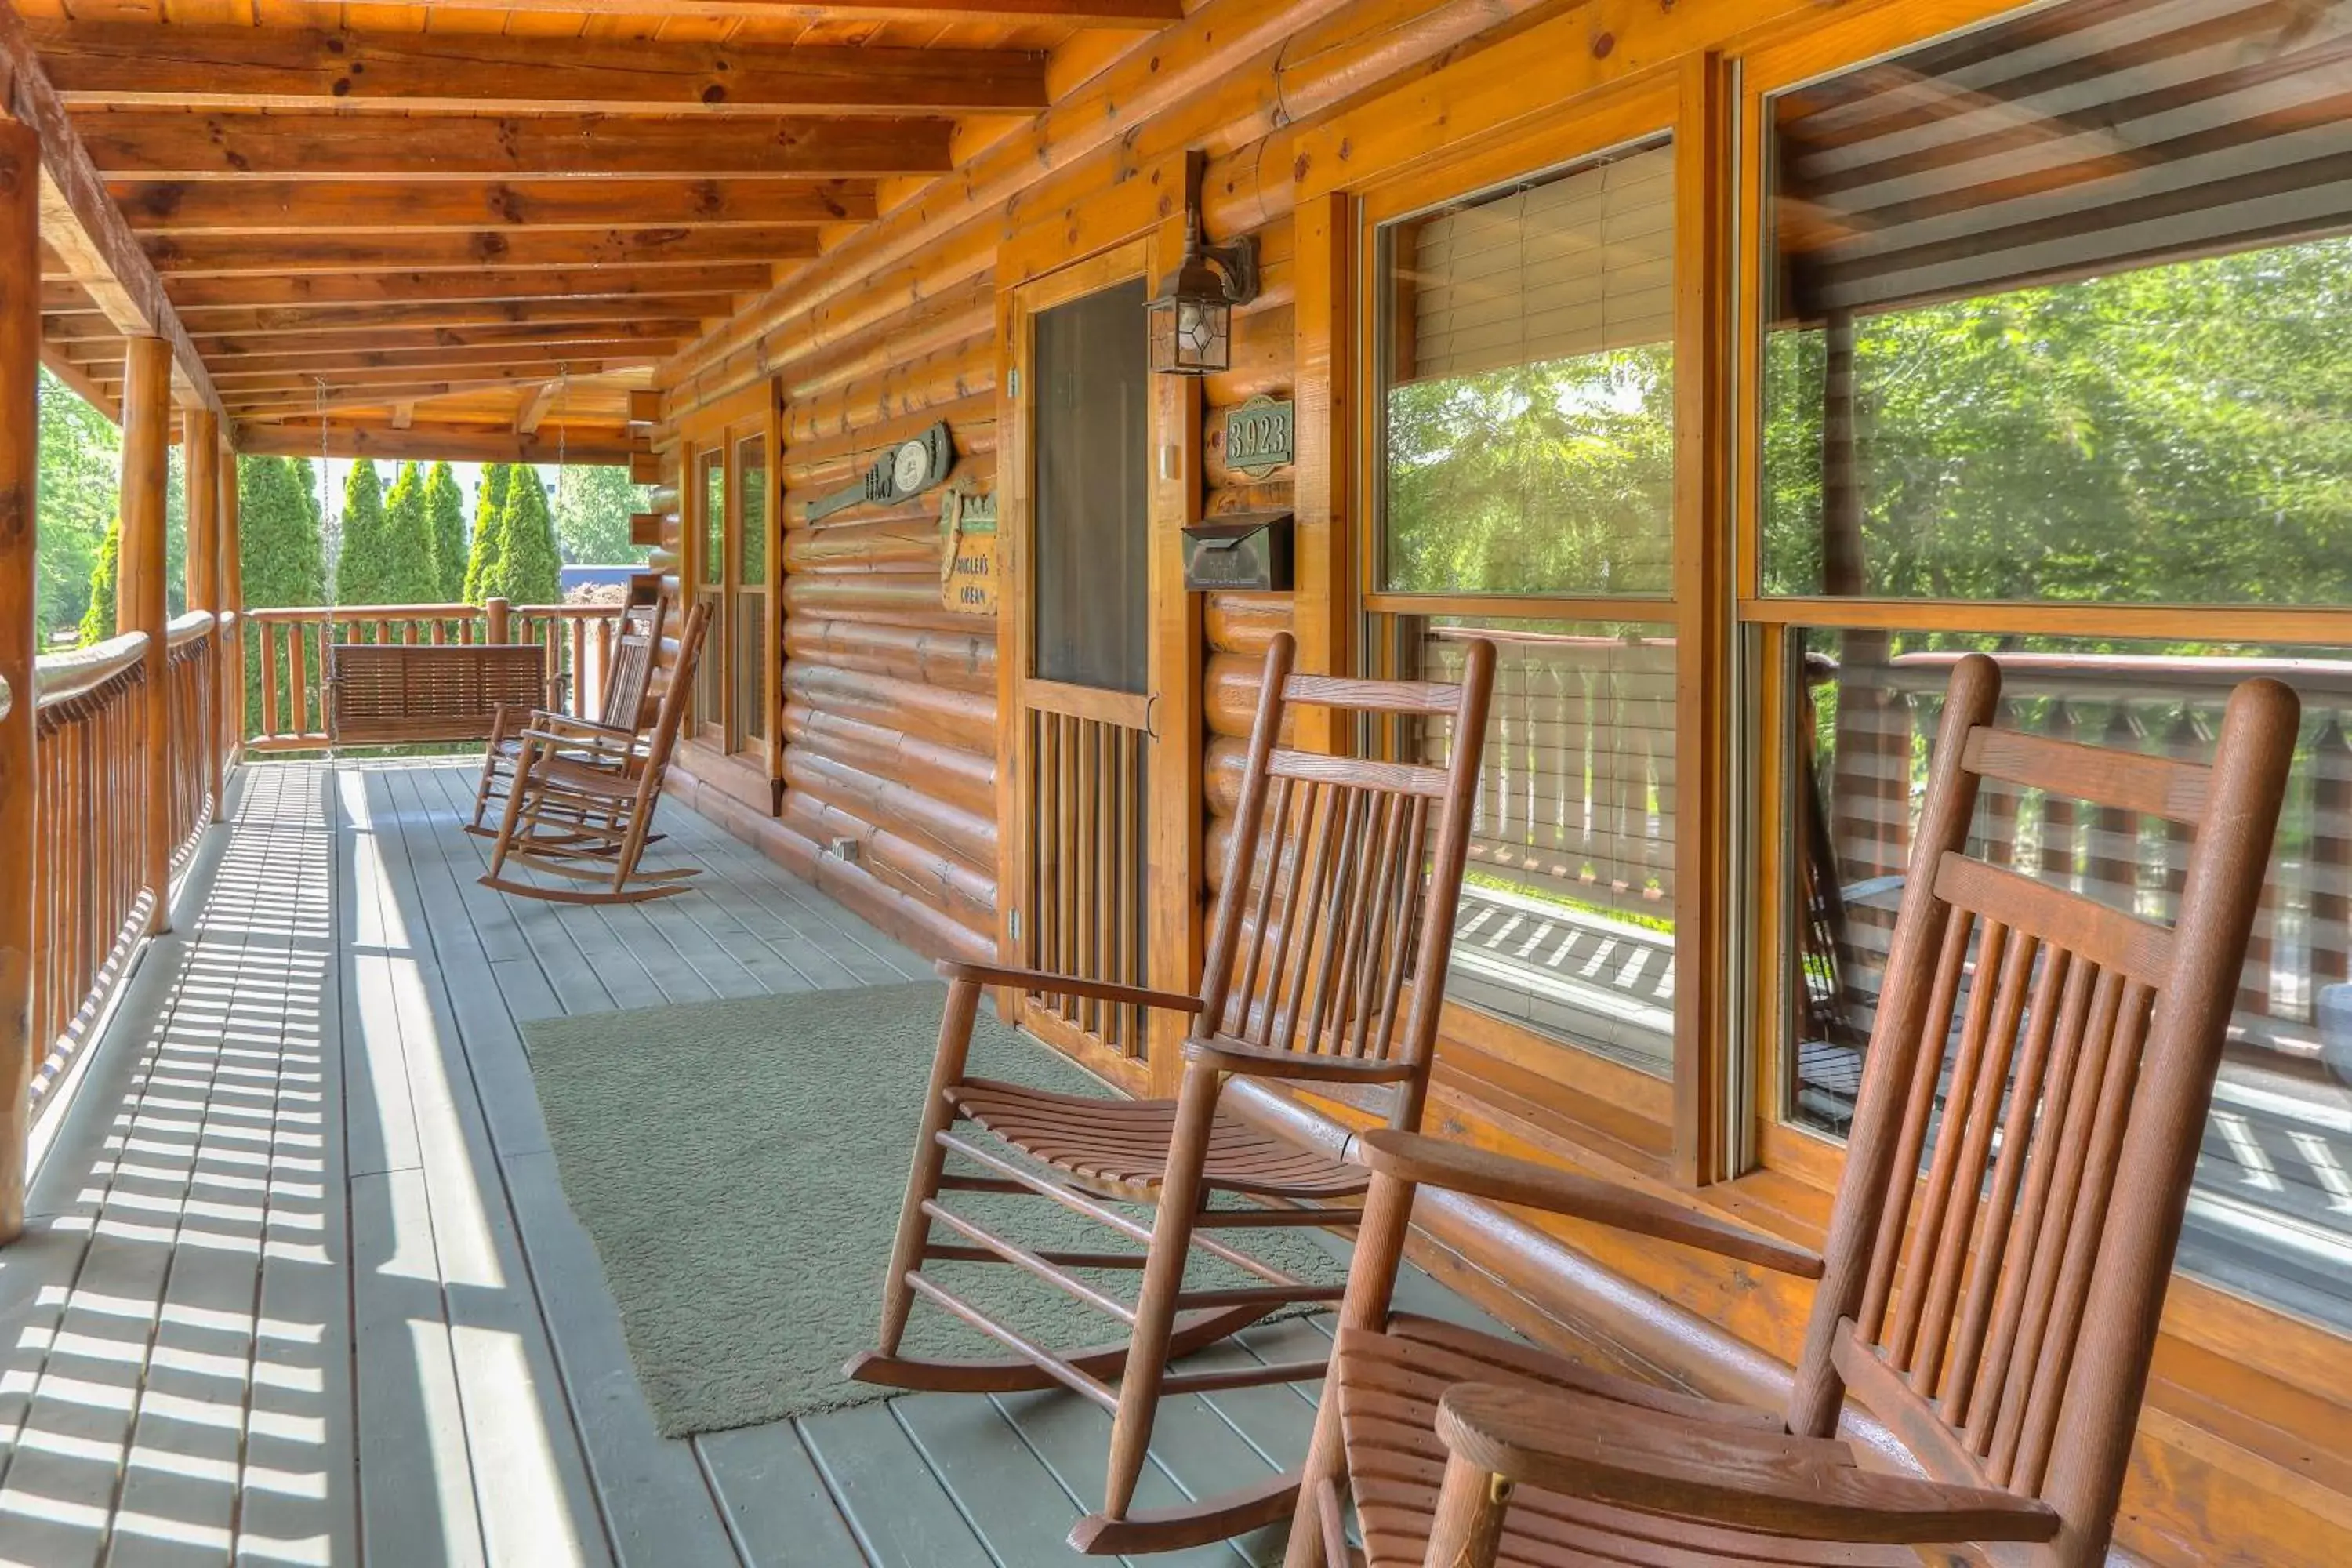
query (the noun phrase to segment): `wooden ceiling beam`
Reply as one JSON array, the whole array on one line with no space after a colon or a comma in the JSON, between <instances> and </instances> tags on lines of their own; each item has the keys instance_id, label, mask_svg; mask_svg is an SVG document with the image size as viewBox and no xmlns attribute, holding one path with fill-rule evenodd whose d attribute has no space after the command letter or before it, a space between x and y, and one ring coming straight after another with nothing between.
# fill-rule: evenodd
<instances>
[{"instance_id":1,"label":"wooden ceiling beam","mask_svg":"<svg viewBox=\"0 0 2352 1568\"><path fill-rule=\"evenodd\" d=\"M331 372L319 376L284 374L242 379L223 379L223 399L230 405L249 405L267 401L307 401L314 397L319 383L324 381L331 398L347 391L461 382L477 386L562 384L555 367L544 364L507 366L455 366L441 364L422 368ZM621 361L584 360L565 367L573 380L641 367L652 363L650 355L637 354Z\"/></svg>"},{"instance_id":2,"label":"wooden ceiling beam","mask_svg":"<svg viewBox=\"0 0 2352 1568\"><path fill-rule=\"evenodd\" d=\"M564 383L551 380L542 383L525 398L517 412L514 427L518 435L524 436L535 435L553 405L556 396L562 388Z\"/></svg>"},{"instance_id":3,"label":"wooden ceiling beam","mask_svg":"<svg viewBox=\"0 0 2352 1568\"><path fill-rule=\"evenodd\" d=\"M315 384L276 390L240 389L225 395L225 404L237 418L298 414L323 407L331 411L344 406L371 406L510 388L514 383L505 378L470 378L354 385L329 383L322 401Z\"/></svg>"},{"instance_id":4,"label":"wooden ceiling beam","mask_svg":"<svg viewBox=\"0 0 2352 1568\"><path fill-rule=\"evenodd\" d=\"M171 348L174 379L193 401L218 415L222 405L200 356L183 327L157 274L108 194L97 166L37 59L35 47L13 5L0 4L0 106L35 131L42 148L40 220L48 250L99 302L124 318L124 330L159 338Z\"/></svg>"},{"instance_id":5,"label":"wooden ceiling beam","mask_svg":"<svg viewBox=\"0 0 2352 1568\"><path fill-rule=\"evenodd\" d=\"M264 114L129 109L79 113L73 121L98 167L113 179L204 180L265 178L377 179L400 183L592 175L697 179L732 176L856 177L948 173L952 167L950 120L806 117L646 119L559 114L497 118L422 114L394 117L320 112Z\"/></svg>"},{"instance_id":6,"label":"wooden ceiling beam","mask_svg":"<svg viewBox=\"0 0 2352 1568\"><path fill-rule=\"evenodd\" d=\"M466 327L516 323L629 322L652 315L678 320L723 318L730 308L731 295L694 293L640 298L461 302L415 302L363 306L307 306L263 309L206 308L186 312L188 330L200 344L223 337L250 338L278 334L347 333L422 327Z\"/></svg>"},{"instance_id":7,"label":"wooden ceiling beam","mask_svg":"<svg viewBox=\"0 0 2352 1568\"><path fill-rule=\"evenodd\" d=\"M277 275L258 273L219 277L173 276L166 285L174 302L184 312L215 306L265 307L392 304L406 301L642 298L688 291L738 295L761 292L770 286L771 269L755 262L699 267L689 271L672 267L430 272L362 272ZM61 292L55 295L44 285L44 310L79 309Z\"/></svg>"},{"instance_id":8,"label":"wooden ceiling beam","mask_svg":"<svg viewBox=\"0 0 2352 1568\"><path fill-rule=\"evenodd\" d=\"M145 233L203 234L304 230L414 232L507 228L641 228L668 226L762 226L868 221L877 215L876 191L871 180L803 180L744 178L716 180L531 180L463 184L433 182L405 186L381 181L117 181L109 188L134 230Z\"/></svg>"},{"instance_id":9,"label":"wooden ceiling beam","mask_svg":"<svg viewBox=\"0 0 2352 1568\"><path fill-rule=\"evenodd\" d=\"M519 435L508 427L419 422L413 417L404 430L329 420L324 443L330 455L342 459L362 457L417 460L556 462L559 455L556 441ZM321 450L320 430L315 420L289 419L280 421L243 423L236 426L235 445L240 453L315 458ZM600 431L566 428L562 457L572 463L623 465L646 447L616 427ZM395 405L414 399L388 399Z\"/></svg>"},{"instance_id":10,"label":"wooden ceiling beam","mask_svg":"<svg viewBox=\"0 0 2352 1568\"><path fill-rule=\"evenodd\" d=\"M792 113L839 115L1037 111L1047 105L1044 55L1024 51L963 48L809 47L631 38L522 37L446 32L386 33L257 27L48 21L30 26L45 65L65 101L73 106L121 105L289 110L331 107L433 110L522 110L606 114L691 112L710 116Z\"/></svg>"},{"instance_id":11,"label":"wooden ceiling beam","mask_svg":"<svg viewBox=\"0 0 2352 1568\"><path fill-rule=\"evenodd\" d=\"M565 325L530 323L464 328L427 327L346 333L334 332L208 340L207 348L215 354L230 356L254 353L299 353L320 356L362 352L522 345L554 348L587 342L632 342L652 345L689 341L700 326L697 321L650 320ZM82 343L68 342L59 345L75 363L88 363L100 355L84 355Z\"/></svg>"},{"instance_id":12,"label":"wooden ceiling beam","mask_svg":"<svg viewBox=\"0 0 2352 1568\"><path fill-rule=\"evenodd\" d=\"M799 0L661 0L660 16L805 22L816 12L828 23L851 21L962 25L1009 25L1064 22L1076 26L1150 30L1184 18L1184 0L828 0L815 8ZM570 16L617 16L641 22L647 13L643 0L431 0L436 9L530 13Z\"/></svg>"},{"instance_id":13,"label":"wooden ceiling beam","mask_svg":"<svg viewBox=\"0 0 2352 1568\"><path fill-rule=\"evenodd\" d=\"M282 374L334 374L370 369L392 370L408 373L506 366L538 367L541 374L558 374L563 367L653 359L660 346L631 340L586 341L558 345L494 344L458 348L443 347L339 351L327 353L274 353L265 350L222 362L215 373L221 384Z\"/></svg>"},{"instance_id":14,"label":"wooden ceiling beam","mask_svg":"<svg viewBox=\"0 0 2352 1568\"><path fill-rule=\"evenodd\" d=\"M168 277L254 273L278 275L306 272L501 270L782 261L811 258L819 253L818 236L810 228L657 228L624 230L492 232L397 235L147 236L142 243L155 268Z\"/></svg>"}]
</instances>

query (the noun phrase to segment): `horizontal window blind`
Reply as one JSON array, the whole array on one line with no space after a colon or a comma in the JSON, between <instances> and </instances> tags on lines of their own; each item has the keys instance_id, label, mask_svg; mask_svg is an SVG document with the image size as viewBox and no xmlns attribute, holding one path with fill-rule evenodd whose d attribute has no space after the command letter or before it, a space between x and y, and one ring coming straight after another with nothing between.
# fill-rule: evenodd
<instances>
[{"instance_id":1,"label":"horizontal window blind","mask_svg":"<svg viewBox=\"0 0 2352 1568\"><path fill-rule=\"evenodd\" d=\"M1413 338L1399 369L1405 381L1453 377L1669 341L1673 331L1674 157L1671 145L1660 143L1423 219L1399 236L1399 278L1411 295L1400 304Z\"/></svg>"}]
</instances>

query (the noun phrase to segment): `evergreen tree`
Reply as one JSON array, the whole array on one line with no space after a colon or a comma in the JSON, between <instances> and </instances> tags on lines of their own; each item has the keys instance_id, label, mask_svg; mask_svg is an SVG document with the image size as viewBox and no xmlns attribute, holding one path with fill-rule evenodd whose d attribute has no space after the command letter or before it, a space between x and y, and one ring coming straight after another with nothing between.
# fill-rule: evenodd
<instances>
[{"instance_id":1,"label":"evergreen tree","mask_svg":"<svg viewBox=\"0 0 2352 1568\"><path fill-rule=\"evenodd\" d=\"M371 458L354 460L348 472L341 517L341 535L336 566L336 599L345 605L395 603L396 571L387 528L382 483Z\"/></svg>"},{"instance_id":2,"label":"evergreen tree","mask_svg":"<svg viewBox=\"0 0 2352 1568\"><path fill-rule=\"evenodd\" d=\"M551 605L561 602L560 563L546 489L535 468L517 464L510 475L507 502L499 525L501 550L496 579L498 591L516 605Z\"/></svg>"},{"instance_id":3,"label":"evergreen tree","mask_svg":"<svg viewBox=\"0 0 2352 1568\"><path fill-rule=\"evenodd\" d=\"M117 600L121 526L119 518L107 528L89 579L87 605L79 625L79 645L87 647L117 635Z\"/></svg>"},{"instance_id":4,"label":"evergreen tree","mask_svg":"<svg viewBox=\"0 0 2352 1568\"><path fill-rule=\"evenodd\" d=\"M463 600L467 564L467 532L462 493L448 462L434 462L425 478L424 500L432 548L435 586L433 596L437 603Z\"/></svg>"},{"instance_id":5,"label":"evergreen tree","mask_svg":"<svg viewBox=\"0 0 2352 1568\"><path fill-rule=\"evenodd\" d=\"M386 574L385 602L414 604L433 603L439 590L424 472L414 461L403 464L386 499L383 540Z\"/></svg>"},{"instance_id":6,"label":"evergreen tree","mask_svg":"<svg viewBox=\"0 0 2352 1568\"><path fill-rule=\"evenodd\" d=\"M630 514L648 509L649 489L631 483L625 468L608 466L569 466L561 470L555 510L556 537L566 562L592 564L643 563L646 551L629 542Z\"/></svg>"},{"instance_id":7,"label":"evergreen tree","mask_svg":"<svg viewBox=\"0 0 2352 1568\"><path fill-rule=\"evenodd\" d=\"M251 608L310 605L325 602L326 574L318 498L310 461L273 457L237 458L240 560L245 604ZM254 626L246 635L247 733L258 732L261 726L260 630ZM277 689L287 690L287 661L282 655L277 659Z\"/></svg>"},{"instance_id":8,"label":"evergreen tree","mask_svg":"<svg viewBox=\"0 0 2352 1568\"><path fill-rule=\"evenodd\" d=\"M467 603L484 604L499 590L491 585L498 578L502 550L502 522L513 464L493 463L485 466L478 489L473 538L461 595Z\"/></svg>"}]
</instances>

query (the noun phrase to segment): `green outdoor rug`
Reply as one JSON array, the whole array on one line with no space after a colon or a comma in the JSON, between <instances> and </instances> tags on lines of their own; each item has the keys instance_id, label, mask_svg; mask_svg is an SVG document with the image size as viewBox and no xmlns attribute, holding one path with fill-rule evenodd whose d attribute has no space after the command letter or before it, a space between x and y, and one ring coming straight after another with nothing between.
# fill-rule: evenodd
<instances>
[{"instance_id":1,"label":"green outdoor rug","mask_svg":"<svg viewBox=\"0 0 2352 1568\"><path fill-rule=\"evenodd\" d=\"M844 1380L841 1364L874 1342L882 1285L946 990L925 984L840 990L529 1022L522 1030L568 1204L594 1243L623 1321L632 1362L663 1434L676 1437L823 1412L887 1397L891 1391ZM1072 1347L1116 1338L1119 1324L1013 1268L933 1263L947 1288L1051 1346ZM1033 1248L1129 1249L1117 1236L1041 1198L952 1194L950 1203ZM972 1073L1080 1093L1109 1091L1052 1050L982 1013L970 1061ZM1337 1282L1343 1270L1325 1245L1297 1232L1247 1231L1234 1238L1293 1275ZM920 1301L904 1348L910 1354L992 1358L1005 1352ZM1132 1301L1135 1270L1097 1272L1093 1282ZM1197 1281L1252 1282L1228 1265L1195 1264Z\"/></svg>"}]
</instances>

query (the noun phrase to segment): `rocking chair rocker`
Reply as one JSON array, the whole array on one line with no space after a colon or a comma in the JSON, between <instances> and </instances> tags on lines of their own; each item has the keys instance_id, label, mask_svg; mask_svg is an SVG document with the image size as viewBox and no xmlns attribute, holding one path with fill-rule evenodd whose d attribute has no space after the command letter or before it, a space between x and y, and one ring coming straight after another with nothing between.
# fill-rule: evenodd
<instances>
[{"instance_id":1,"label":"rocking chair rocker","mask_svg":"<svg viewBox=\"0 0 2352 1568\"><path fill-rule=\"evenodd\" d=\"M1983 1542L1992 1562L2080 1568L2103 1561L2126 1467L2189 1189L2295 738L2297 700L2275 681L2248 681L2231 698L2212 765L2110 751L1992 729L2000 677L1991 659L1972 655L1953 672L1870 1046L1851 1142L1822 1255L1605 1183L1400 1131L1371 1131L1358 1145L1372 1182L1288 1550L1287 1568L1582 1563L1919 1563L1914 1548ZM1769 1412L1668 1391L1476 1332L1388 1310L1416 1187L1423 1184L1635 1232L1819 1282L1788 1409ZM2195 826L2197 834L2171 930L1967 854L1970 818L1983 777ZM1864 1468L1836 1428L1850 1394L1904 1444L1923 1474ZM1357 1559L1343 1534L1339 1489L1351 1488L1365 1547Z\"/></svg>"},{"instance_id":2,"label":"rocking chair rocker","mask_svg":"<svg viewBox=\"0 0 2352 1568\"><path fill-rule=\"evenodd\" d=\"M1072 1531L1071 1545L1089 1554L1171 1550L1277 1521L1291 1510L1297 1476L1177 1510L1129 1511L1161 1395L1319 1378L1322 1361L1201 1373L1171 1372L1169 1363L1295 1303L1336 1300L1340 1288L1303 1283L1220 1238L1231 1229L1309 1226L1352 1229L1370 1174L1339 1160L1337 1128L1318 1143L1273 1083L1299 1084L1384 1107L1391 1129L1416 1128L1424 1099L1469 832L1495 658L1491 643L1470 641L1460 685L1292 676L1293 640L1284 634L1269 648L1213 929L1197 997L1041 973L951 962L938 966L951 984L885 1293L878 1347L848 1363L850 1378L910 1389L997 1392L1066 1386L1115 1416L1104 1504ZM1175 1010L1196 1017L1175 1100L1108 1102L963 1076L969 1036L985 985ZM1127 1340L1057 1352L991 1319L923 1272L928 1260L1016 1266L1126 1325ZM1286 715L1300 705L1452 723L1445 766L1329 756L1277 746ZM1149 1253L1034 1253L946 1208L940 1198L958 1190L1036 1195L1097 1220ZM942 1362L901 1356L900 1342L919 1297L1008 1347L1009 1360ZM1264 1283L1187 1290L1184 1264L1197 1248ZM1132 1308L1069 1271L1138 1267L1142 1279ZM1107 1198L1157 1205L1149 1228L1104 1204ZM970 1121L1019 1152L1013 1159L957 1126ZM1219 1193L1278 1206L1209 1207ZM981 1173L947 1174L950 1152Z\"/></svg>"},{"instance_id":3,"label":"rocking chair rocker","mask_svg":"<svg viewBox=\"0 0 2352 1568\"><path fill-rule=\"evenodd\" d=\"M524 729L490 867L481 883L505 892L539 900L580 903L634 902L674 895L698 868L639 869L665 777L683 721L709 621L709 606L698 605L689 611L652 731L644 737L601 734L586 725ZM571 889L516 880L505 869L510 860L541 872L605 887Z\"/></svg>"}]
</instances>

